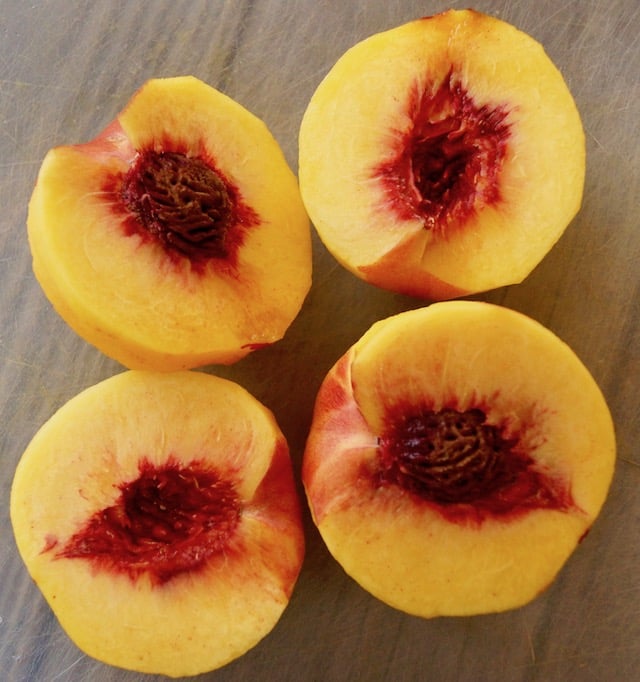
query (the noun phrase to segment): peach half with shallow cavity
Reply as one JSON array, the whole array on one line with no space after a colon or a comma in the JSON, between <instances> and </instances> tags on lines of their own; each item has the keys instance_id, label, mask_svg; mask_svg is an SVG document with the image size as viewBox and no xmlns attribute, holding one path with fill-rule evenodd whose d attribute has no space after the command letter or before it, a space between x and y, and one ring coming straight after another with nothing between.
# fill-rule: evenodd
<instances>
[{"instance_id":1,"label":"peach half with shallow cavity","mask_svg":"<svg viewBox=\"0 0 640 682\"><path fill-rule=\"evenodd\" d=\"M35 275L57 311L82 337L129 368L160 370L186 369L213 363L231 364L256 349L280 340L299 311L311 284L311 250L310 227L295 178L276 141L262 121L227 96L194 77L151 79L138 90L116 120L91 142L54 148L44 158L29 206L28 231Z\"/></svg>"},{"instance_id":2,"label":"peach half with shallow cavity","mask_svg":"<svg viewBox=\"0 0 640 682\"><path fill-rule=\"evenodd\" d=\"M546 328L522 314L488 303L451 301L400 314L376 323L329 371L319 391L304 456L302 476L313 518L330 552L352 578L379 599L396 608L423 617L467 615L502 611L527 604L549 585L591 527L604 502L614 471L615 437L609 409L592 376L569 347Z\"/></svg>"},{"instance_id":3,"label":"peach half with shallow cavity","mask_svg":"<svg viewBox=\"0 0 640 682\"><path fill-rule=\"evenodd\" d=\"M87 389L62 406L36 434L18 464L11 492L11 517L17 546L27 568L68 635L84 653L108 664L137 671L180 677L217 669L251 649L274 628L288 604L303 561L304 542L300 508L287 443L271 412L237 384L200 372L161 373L130 370Z\"/></svg>"},{"instance_id":4,"label":"peach half with shallow cavity","mask_svg":"<svg viewBox=\"0 0 640 682\"><path fill-rule=\"evenodd\" d=\"M585 169L585 142L580 116L564 78L536 40L503 21L471 10L453 10L398 26L363 40L341 56L315 91L304 114L299 134L299 176L303 200L313 223L326 247L345 268L372 284L401 293L439 301L521 282L557 241L581 206Z\"/></svg>"}]
</instances>

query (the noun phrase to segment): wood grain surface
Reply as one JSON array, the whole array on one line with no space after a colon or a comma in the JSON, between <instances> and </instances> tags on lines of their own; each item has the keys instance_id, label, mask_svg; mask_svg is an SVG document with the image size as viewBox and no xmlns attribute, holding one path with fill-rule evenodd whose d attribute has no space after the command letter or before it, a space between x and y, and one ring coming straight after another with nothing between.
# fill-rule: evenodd
<instances>
[{"instance_id":1,"label":"wood grain surface","mask_svg":"<svg viewBox=\"0 0 640 682\"><path fill-rule=\"evenodd\" d=\"M306 514L307 550L305 564L290 605L272 633L249 653L222 669L198 678L220 682L256 680L300 681L569 682L629 682L640 679L640 391L640 208L640 4L635 0L478 0L473 7L510 21L539 40L564 74L582 114L587 140L588 166L583 208L556 246L525 282L476 297L523 311L549 327L574 348L601 386L615 419L619 447L616 476L602 516L547 592L524 608L498 615L423 620L392 610L360 589L331 558ZM67 638L25 570L16 550L9 518L9 491L16 463L36 430L57 408L82 389L123 369L77 337L51 308L33 277L25 227L26 208L43 155L54 145L89 140L116 115L136 88L150 77L192 74L219 88L264 119L280 143L291 166L297 168L297 132L307 101L324 74L349 46L372 33L467 2L310 0L104 0L97 2L76 0L0 1L0 679L15 682L132 682L155 678L112 668L84 656ZM314 236L314 284L303 309L283 341L228 368L206 369L238 381L273 410L290 444L298 473L316 390L332 363L376 320L424 303L372 288L341 269Z\"/></svg>"}]
</instances>

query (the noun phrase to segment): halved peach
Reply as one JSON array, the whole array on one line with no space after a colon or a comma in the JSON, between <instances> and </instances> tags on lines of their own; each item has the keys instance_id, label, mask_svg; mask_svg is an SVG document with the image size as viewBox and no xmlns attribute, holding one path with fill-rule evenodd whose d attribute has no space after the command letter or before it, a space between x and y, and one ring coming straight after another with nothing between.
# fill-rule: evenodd
<instances>
[{"instance_id":1,"label":"halved peach","mask_svg":"<svg viewBox=\"0 0 640 682\"><path fill-rule=\"evenodd\" d=\"M280 339L300 309L311 283L310 226L295 179L277 143L262 121L225 95L191 76L149 80L133 97L122 113L93 142L55 148L45 156L29 206L28 231L35 274L57 311L84 338L131 369L181 370L210 363L233 363L252 350Z\"/></svg>"},{"instance_id":2,"label":"halved peach","mask_svg":"<svg viewBox=\"0 0 640 682\"><path fill-rule=\"evenodd\" d=\"M419 616L468 615L512 609L530 601L549 585L592 525L604 502L614 471L615 441L611 417L602 394L589 372L567 345L542 325L519 313L487 303L456 301L438 303L377 322L331 369L319 391L303 461L303 480L313 517L331 553L353 579L379 599L396 608Z\"/></svg>"},{"instance_id":3,"label":"halved peach","mask_svg":"<svg viewBox=\"0 0 640 682\"><path fill-rule=\"evenodd\" d=\"M299 180L304 203L323 243L341 264L369 283L405 294L437 300L478 292L522 281L554 245L581 206L585 169L585 142L579 113L564 79L537 41L503 21L471 10L452 10L376 34L350 48L335 64L313 94L302 121L299 138Z\"/></svg>"},{"instance_id":4,"label":"halved peach","mask_svg":"<svg viewBox=\"0 0 640 682\"><path fill-rule=\"evenodd\" d=\"M130 370L99 383L70 400L37 432L17 467L11 493L11 518L18 548L29 571L69 636L85 653L107 663L132 670L178 676L193 675L222 666L254 646L274 627L290 599L303 559L304 544L300 508L286 441L270 411L237 384L200 372L160 373Z\"/></svg>"}]
</instances>

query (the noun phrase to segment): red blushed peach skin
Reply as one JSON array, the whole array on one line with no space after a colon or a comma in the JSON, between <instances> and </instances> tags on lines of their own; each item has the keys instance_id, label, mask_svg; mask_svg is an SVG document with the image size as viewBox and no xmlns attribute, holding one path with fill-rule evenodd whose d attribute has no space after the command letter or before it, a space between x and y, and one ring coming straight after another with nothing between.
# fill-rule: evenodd
<instances>
[{"instance_id":1,"label":"red blushed peach skin","mask_svg":"<svg viewBox=\"0 0 640 682\"><path fill-rule=\"evenodd\" d=\"M303 116L299 137L299 174L302 199L323 243L339 262L357 276L382 288L434 300L447 299L521 282L554 245L581 206L585 169L584 134L579 113L562 75L534 39L499 19L470 10L453 10L411 22L367 38L341 56L316 89Z\"/></svg>"},{"instance_id":2,"label":"red blushed peach skin","mask_svg":"<svg viewBox=\"0 0 640 682\"><path fill-rule=\"evenodd\" d=\"M29 206L27 225L35 275L56 310L80 336L129 368L168 371L239 360L253 350L280 340L300 309L311 284L311 250L310 227L295 178L278 145L262 121L222 93L191 76L150 80L141 87L115 121L91 142L54 148L44 158Z\"/></svg>"},{"instance_id":3,"label":"red blushed peach skin","mask_svg":"<svg viewBox=\"0 0 640 682\"><path fill-rule=\"evenodd\" d=\"M158 373L130 370L88 389L64 405L36 434L18 465L11 492L11 518L18 548L30 573L71 639L87 654L112 665L143 672L180 676L193 675L220 667L253 647L274 627L288 603L303 561L304 543L300 510L287 444L270 411L234 383L199 372Z\"/></svg>"},{"instance_id":4,"label":"red blushed peach skin","mask_svg":"<svg viewBox=\"0 0 640 682\"><path fill-rule=\"evenodd\" d=\"M540 324L519 313L483 302L442 302L377 322L330 370L319 391L304 456L302 476L312 516L330 552L352 578L379 599L396 608L418 616L467 615L507 610L528 603L549 585L592 525L604 502L614 470L615 439L612 421L604 398L588 371L568 346Z\"/></svg>"}]
</instances>

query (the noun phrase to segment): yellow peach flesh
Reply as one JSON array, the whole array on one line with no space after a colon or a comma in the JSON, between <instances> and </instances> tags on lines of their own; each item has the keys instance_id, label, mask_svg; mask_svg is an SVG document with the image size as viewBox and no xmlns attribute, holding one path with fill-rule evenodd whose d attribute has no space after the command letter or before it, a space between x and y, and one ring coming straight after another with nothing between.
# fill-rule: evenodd
<instances>
[{"instance_id":1,"label":"yellow peach flesh","mask_svg":"<svg viewBox=\"0 0 640 682\"><path fill-rule=\"evenodd\" d=\"M599 388L575 354L550 331L521 314L488 304L473 302L447 302L408 312L376 323L330 371L319 393L304 457L303 479L313 517L330 551L348 574L381 600L397 608L420 616L465 615L510 609L527 603L548 586L599 514L611 481L615 457L615 439L610 414ZM397 485L376 485L379 468L378 442L390 414L400 406L428 405L436 411L453 403L459 411L482 406L489 422L522 434L523 442L539 470L566 482L573 502L567 509L535 508L513 515L486 517L480 521L456 521L445 504L428 503Z\"/></svg>"},{"instance_id":2,"label":"yellow peach flesh","mask_svg":"<svg viewBox=\"0 0 640 682\"><path fill-rule=\"evenodd\" d=\"M344 53L313 94L300 129L299 177L303 199L320 237L339 262L357 275L382 287L440 300L522 281L555 243L580 207L585 173L584 133L575 103L561 75L536 41L507 23L467 10L453 11L415 21L368 38ZM482 206L461 225L442 234L425 228L422 218L398 216L385 205L384 192L374 171L393 152L398 140L411 126L406 104L413 88L437 87L451 71L476 108L505 108L509 132L507 151L499 176L500 202Z\"/></svg>"},{"instance_id":3,"label":"yellow peach flesh","mask_svg":"<svg viewBox=\"0 0 640 682\"><path fill-rule=\"evenodd\" d=\"M135 96L115 124L93 143L54 149L45 157L29 207L28 228L36 276L59 313L81 336L130 368L163 370L184 369L210 363L232 363L259 346L279 340L298 312L310 286L311 251L308 219L300 199L297 184L278 146L262 122L228 98L194 78L150 80ZM108 179L125 173L136 149L165 144L167 140L197 156L204 149L234 183L261 223L247 233L233 271L210 261L203 272L194 271L185 258L179 265L167 258L162 245L123 232L124 213L119 215L105 189Z\"/></svg>"},{"instance_id":4,"label":"yellow peach flesh","mask_svg":"<svg viewBox=\"0 0 640 682\"><path fill-rule=\"evenodd\" d=\"M178 676L190 675L217 668L251 648L274 627L289 599L301 565L304 545L299 505L286 443L271 413L236 384L197 372L156 373L132 371L122 373L85 391L61 408L38 432L19 463L12 488L11 516L18 548L32 576L70 637L88 654L110 664L134 670ZM174 456L185 464L202 460L214 466L222 479L232 482L241 504L241 519L226 549L193 572L181 573L158 585L143 573L134 580L125 573L99 569L89 560L56 556L56 551L94 514L113 505L120 492L118 485L137 478L142 457L159 466Z\"/></svg>"}]
</instances>

